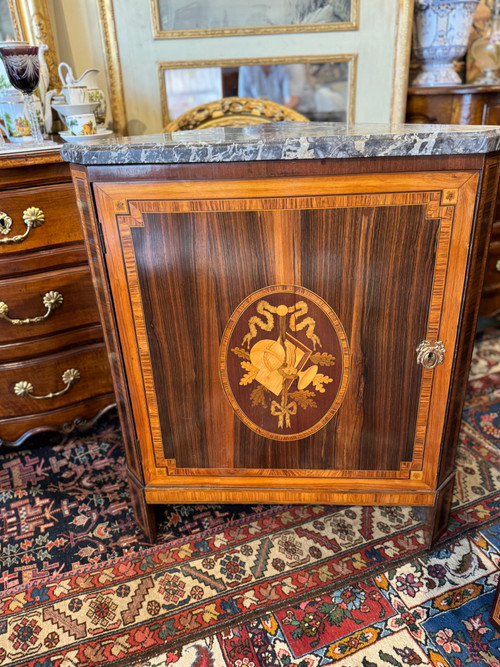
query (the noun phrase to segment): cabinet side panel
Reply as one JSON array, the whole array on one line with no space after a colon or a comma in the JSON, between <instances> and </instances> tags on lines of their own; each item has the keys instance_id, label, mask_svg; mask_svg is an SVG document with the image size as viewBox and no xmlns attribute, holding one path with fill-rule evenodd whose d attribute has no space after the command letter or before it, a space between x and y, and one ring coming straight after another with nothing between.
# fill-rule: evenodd
<instances>
[{"instance_id":1,"label":"cabinet side panel","mask_svg":"<svg viewBox=\"0 0 500 667\"><path fill-rule=\"evenodd\" d=\"M496 156L486 160L477 207L478 215L471 236L473 240L472 250L469 256L469 264L464 292L465 296L461 313L455 365L452 380L452 390L447 410L439 474L439 484L443 483L454 468L456 451L471 359L487 254L499 183L500 167L500 158Z\"/></svg>"},{"instance_id":2,"label":"cabinet side panel","mask_svg":"<svg viewBox=\"0 0 500 667\"><path fill-rule=\"evenodd\" d=\"M95 290L106 344L122 431L124 440L128 466L139 480L143 481L142 467L137 452L135 431L123 364L123 359L114 316L112 301L110 297L106 268L102 255L103 249L100 244L97 218L94 212L92 197L84 169L72 166L72 174L83 231Z\"/></svg>"}]
</instances>

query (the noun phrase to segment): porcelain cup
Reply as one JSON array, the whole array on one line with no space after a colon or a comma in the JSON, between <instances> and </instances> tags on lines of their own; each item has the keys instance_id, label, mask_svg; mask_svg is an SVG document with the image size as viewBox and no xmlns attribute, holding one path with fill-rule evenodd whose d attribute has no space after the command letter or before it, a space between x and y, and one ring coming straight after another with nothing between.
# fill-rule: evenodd
<instances>
[{"instance_id":1,"label":"porcelain cup","mask_svg":"<svg viewBox=\"0 0 500 667\"><path fill-rule=\"evenodd\" d=\"M69 85L64 87L61 91L64 97L66 104L85 104L89 103L89 92L87 87L82 85Z\"/></svg>"},{"instance_id":2,"label":"porcelain cup","mask_svg":"<svg viewBox=\"0 0 500 667\"><path fill-rule=\"evenodd\" d=\"M97 134L96 120L94 114L79 114L77 115L66 116L65 121L68 129L74 136L85 136Z\"/></svg>"}]
</instances>

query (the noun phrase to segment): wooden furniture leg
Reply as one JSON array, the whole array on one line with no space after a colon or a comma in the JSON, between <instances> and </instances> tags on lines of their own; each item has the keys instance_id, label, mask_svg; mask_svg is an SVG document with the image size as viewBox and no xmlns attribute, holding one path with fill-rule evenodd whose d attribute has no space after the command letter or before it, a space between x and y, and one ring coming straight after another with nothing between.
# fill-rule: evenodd
<instances>
[{"instance_id":1,"label":"wooden furniture leg","mask_svg":"<svg viewBox=\"0 0 500 667\"><path fill-rule=\"evenodd\" d=\"M144 492L144 487L129 470L128 479L131 498L135 518L137 522L149 541L153 543L156 538L157 530L154 506L146 504Z\"/></svg>"}]
</instances>

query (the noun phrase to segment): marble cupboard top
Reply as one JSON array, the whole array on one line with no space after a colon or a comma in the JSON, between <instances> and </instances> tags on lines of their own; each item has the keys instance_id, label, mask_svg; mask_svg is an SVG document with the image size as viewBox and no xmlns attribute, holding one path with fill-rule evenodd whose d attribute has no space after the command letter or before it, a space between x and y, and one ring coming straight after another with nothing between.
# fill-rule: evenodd
<instances>
[{"instance_id":1,"label":"marble cupboard top","mask_svg":"<svg viewBox=\"0 0 500 667\"><path fill-rule=\"evenodd\" d=\"M60 151L63 160L84 165L154 164L226 162L241 162L261 160L292 160L313 159L481 154L500 150L500 126L355 124L327 123L278 122L244 127L217 127L198 130L128 137L114 137L82 143L65 144Z\"/></svg>"}]
</instances>

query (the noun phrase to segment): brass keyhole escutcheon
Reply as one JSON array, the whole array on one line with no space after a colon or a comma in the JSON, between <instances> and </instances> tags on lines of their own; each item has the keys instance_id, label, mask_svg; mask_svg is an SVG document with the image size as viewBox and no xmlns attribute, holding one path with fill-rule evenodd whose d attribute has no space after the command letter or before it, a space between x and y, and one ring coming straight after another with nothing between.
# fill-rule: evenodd
<instances>
[{"instance_id":1,"label":"brass keyhole escutcheon","mask_svg":"<svg viewBox=\"0 0 500 667\"><path fill-rule=\"evenodd\" d=\"M37 207L30 207L23 211L23 221L26 227L26 231L22 234L20 234L10 237L0 238L0 244L13 244L22 243L28 236L31 230L40 227L45 221L45 216L42 210ZM6 236L9 232L12 226L12 219L4 212L0 210L0 234Z\"/></svg>"},{"instance_id":2,"label":"brass keyhole escutcheon","mask_svg":"<svg viewBox=\"0 0 500 667\"><path fill-rule=\"evenodd\" d=\"M0 211L0 234L4 235L8 234L12 226L12 218L2 211Z\"/></svg>"},{"instance_id":3,"label":"brass keyhole escutcheon","mask_svg":"<svg viewBox=\"0 0 500 667\"><path fill-rule=\"evenodd\" d=\"M442 342L438 341L432 345L429 341L423 340L416 349L417 353L417 362L427 369L433 369L439 364L443 364L446 351Z\"/></svg>"}]
</instances>

